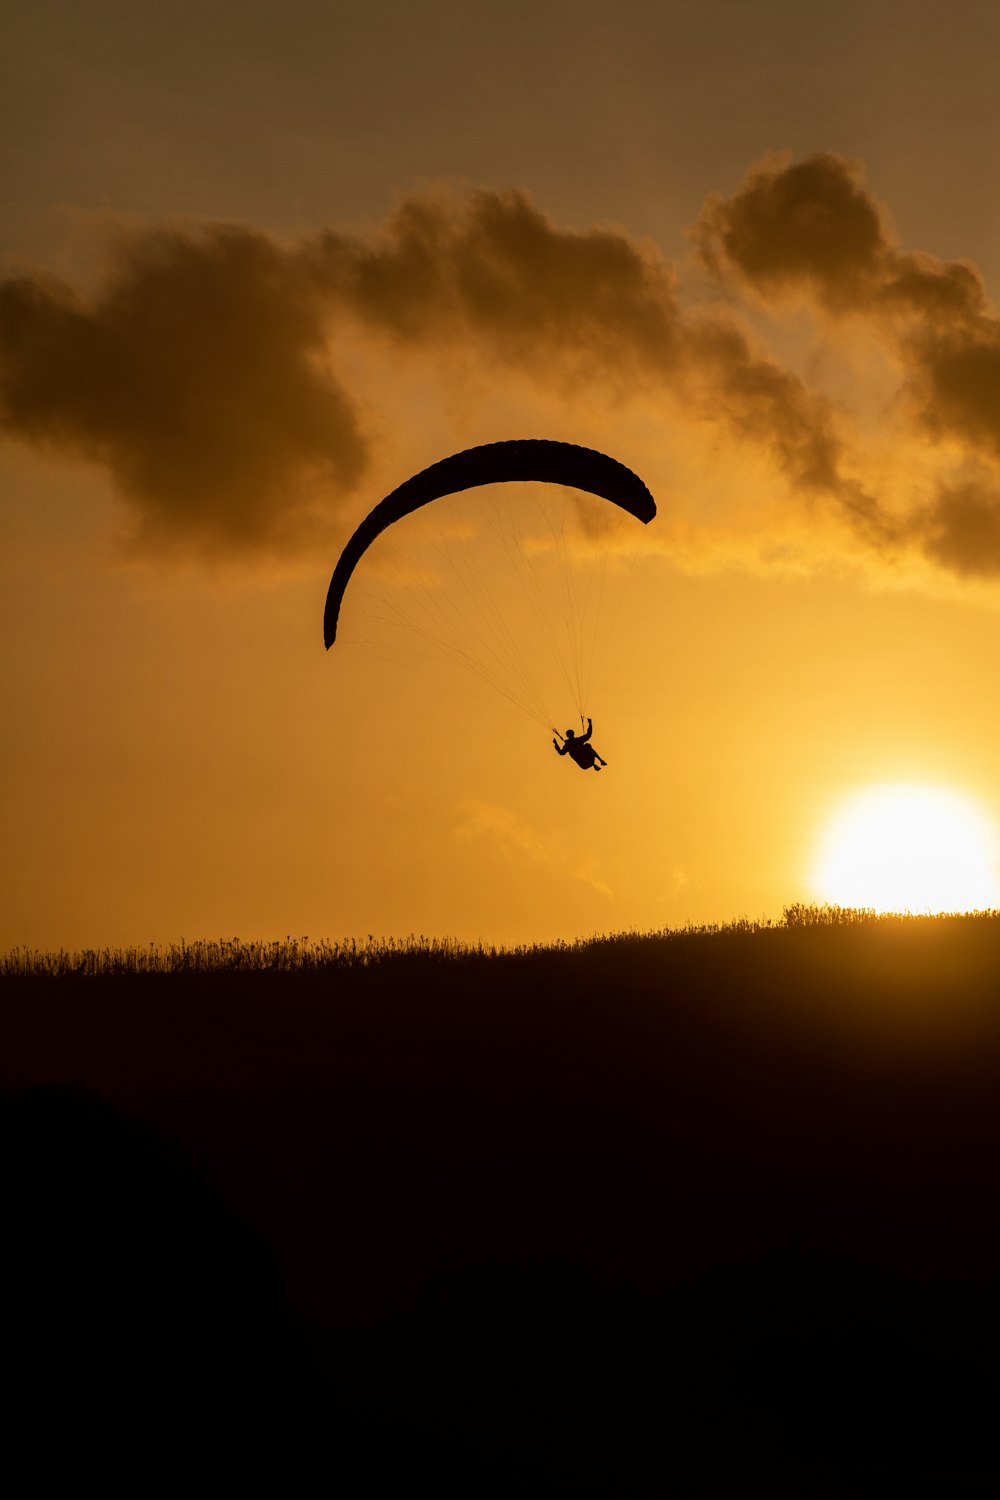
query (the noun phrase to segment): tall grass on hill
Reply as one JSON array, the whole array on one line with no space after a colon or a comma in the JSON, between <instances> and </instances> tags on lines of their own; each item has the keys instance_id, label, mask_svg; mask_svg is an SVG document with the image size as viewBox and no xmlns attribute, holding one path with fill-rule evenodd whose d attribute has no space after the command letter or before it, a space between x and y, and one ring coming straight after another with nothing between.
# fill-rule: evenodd
<instances>
[{"instance_id":1,"label":"tall grass on hill","mask_svg":"<svg viewBox=\"0 0 1000 1500\"><path fill-rule=\"evenodd\" d=\"M371 1497L427 1489L444 1500L499 1497L869 1500L1000 1492L1000 1110L1000 912L911 917L797 904L779 918L506 949L423 937L343 943L233 941L50 955L21 951L0 962L0 1158L6 1216L0 1243L0 1316L19 1403L7 1425L32 1465L60 1434L66 1490L90 1467L111 1494L160 1489L148 1467L166 1452L178 1474L202 1473L206 1432L223 1467L236 1452L238 1489L272 1463L269 1492L304 1494L310 1485L284 1473L285 1455L330 1492Z\"/></svg>"},{"instance_id":2,"label":"tall grass on hill","mask_svg":"<svg viewBox=\"0 0 1000 1500\"><path fill-rule=\"evenodd\" d=\"M113 947L54 952L22 947L0 955L0 977L124 976L144 974L280 973L313 972L376 967L402 960L440 964L565 954L581 956L601 950L650 949L712 938L737 938L788 931L875 928L884 933L919 930L942 932L960 923L963 930L983 929L984 924L1000 936L1000 910L988 910L959 914L879 914L871 909L797 903L785 907L781 920L740 918L725 924L694 924L645 932L628 929L576 941L508 946L413 934L403 938L369 936L339 941L290 936L271 941L230 938L174 942L165 947Z\"/></svg>"}]
</instances>

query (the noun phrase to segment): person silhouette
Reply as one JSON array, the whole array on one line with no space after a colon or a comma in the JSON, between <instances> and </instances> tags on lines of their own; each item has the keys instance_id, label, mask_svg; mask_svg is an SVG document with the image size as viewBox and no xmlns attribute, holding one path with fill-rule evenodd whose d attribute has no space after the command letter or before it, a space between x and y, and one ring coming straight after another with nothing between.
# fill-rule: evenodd
<instances>
[{"instance_id":1,"label":"person silhouette","mask_svg":"<svg viewBox=\"0 0 1000 1500\"><path fill-rule=\"evenodd\" d=\"M558 739L553 739L553 745L560 756L569 755L581 769L594 769L598 771L607 764L590 743L592 732L592 720L588 718L586 732L578 737L572 728L566 730L563 746L559 744ZM558 730L553 732L558 736Z\"/></svg>"}]
</instances>

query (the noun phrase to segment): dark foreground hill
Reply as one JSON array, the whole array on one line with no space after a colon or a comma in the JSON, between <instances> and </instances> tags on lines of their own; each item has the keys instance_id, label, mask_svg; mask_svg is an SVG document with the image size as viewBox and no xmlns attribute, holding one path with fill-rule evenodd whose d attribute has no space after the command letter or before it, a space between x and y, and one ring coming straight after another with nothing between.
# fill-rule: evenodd
<instances>
[{"instance_id":1,"label":"dark foreground hill","mask_svg":"<svg viewBox=\"0 0 1000 1500\"><path fill-rule=\"evenodd\" d=\"M494 956L429 945L400 950L177 949L169 960L110 955L79 964L20 960L0 983L0 1041L5 1211L2 1298L10 1462L28 1455L39 1481L98 1478L105 1490L251 1483L289 1494L400 1494L431 1485L440 1494L892 1496L1000 1493L1000 1108L1000 918L839 921L793 910L784 926L624 938L570 948Z\"/></svg>"}]
</instances>

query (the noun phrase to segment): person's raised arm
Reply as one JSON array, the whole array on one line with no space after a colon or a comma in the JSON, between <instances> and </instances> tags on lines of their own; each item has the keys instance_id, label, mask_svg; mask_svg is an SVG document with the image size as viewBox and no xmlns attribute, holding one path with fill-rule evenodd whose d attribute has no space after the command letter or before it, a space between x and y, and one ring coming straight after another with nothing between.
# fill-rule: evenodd
<instances>
[{"instance_id":1,"label":"person's raised arm","mask_svg":"<svg viewBox=\"0 0 1000 1500\"><path fill-rule=\"evenodd\" d=\"M561 746L557 740L553 738L553 745L559 755L562 756L566 754L566 745Z\"/></svg>"},{"instance_id":2,"label":"person's raised arm","mask_svg":"<svg viewBox=\"0 0 1000 1500\"><path fill-rule=\"evenodd\" d=\"M580 736L581 743L586 743L591 738L592 730L592 720L588 717L587 724L587 728L586 732Z\"/></svg>"}]
</instances>

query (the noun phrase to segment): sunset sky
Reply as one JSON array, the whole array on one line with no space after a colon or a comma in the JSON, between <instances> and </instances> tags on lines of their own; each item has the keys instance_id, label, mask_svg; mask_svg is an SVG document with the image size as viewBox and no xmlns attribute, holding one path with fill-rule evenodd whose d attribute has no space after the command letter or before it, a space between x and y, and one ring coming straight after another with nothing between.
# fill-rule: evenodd
<instances>
[{"instance_id":1,"label":"sunset sky","mask_svg":"<svg viewBox=\"0 0 1000 1500\"><path fill-rule=\"evenodd\" d=\"M922 783L971 799L991 837L1000 813L1000 318L993 298L1000 283L1000 8L990 0L852 0L819 10L786 0L340 4L308 0L8 0L1 59L0 457L3 752L0 946L100 946L204 938L434 934L509 943L781 913L785 904L823 898L813 879L824 837L844 799L872 787ZM658 502L658 519L632 536L626 594L587 708L608 771L582 775L529 719L343 642L323 650L322 603L340 548L370 506L414 471L469 445L533 436L601 448L641 475ZM544 495L564 507L583 551L587 535L571 496ZM512 623L530 639L531 612L512 603Z\"/></svg>"}]
</instances>

